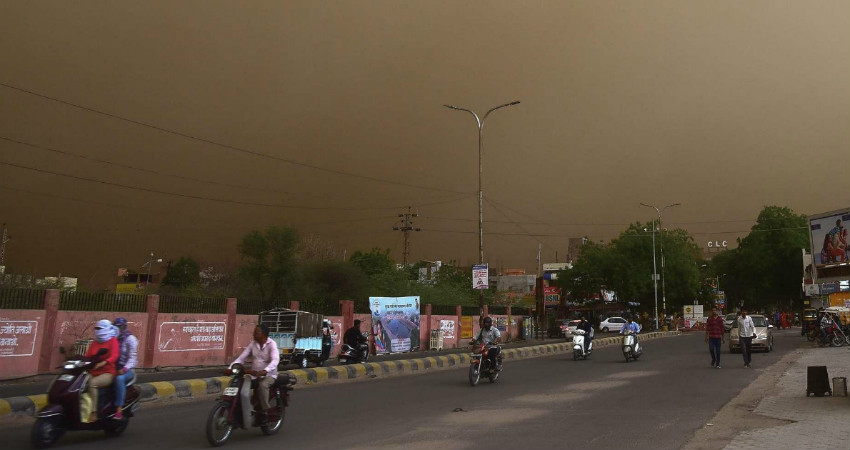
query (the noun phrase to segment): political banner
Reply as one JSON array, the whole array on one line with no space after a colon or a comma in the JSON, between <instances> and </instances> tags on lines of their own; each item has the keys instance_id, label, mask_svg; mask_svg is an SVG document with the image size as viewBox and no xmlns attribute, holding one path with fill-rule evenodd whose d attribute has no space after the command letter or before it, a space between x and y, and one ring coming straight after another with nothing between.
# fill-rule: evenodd
<instances>
[{"instance_id":1,"label":"political banner","mask_svg":"<svg viewBox=\"0 0 850 450\"><path fill-rule=\"evenodd\" d=\"M369 302L372 318L372 331L375 337L375 350L377 354L407 352L420 347L420 299L417 295L408 297L370 297Z\"/></svg>"},{"instance_id":2,"label":"political banner","mask_svg":"<svg viewBox=\"0 0 850 450\"><path fill-rule=\"evenodd\" d=\"M162 352L217 350L224 349L225 333L226 326L225 322L164 322L160 325L158 345L158 350Z\"/></svg>"},{"instance_id":3,"label":"political banner","mask_svg":"<svg viewBox=\"0 0 850 450\"><path fill-rule=\"evenodd\" d=\"M38 322L36 321L0 321L0 357L21 356L30 356L34 354Z\"/></svg>"}]
</instances>

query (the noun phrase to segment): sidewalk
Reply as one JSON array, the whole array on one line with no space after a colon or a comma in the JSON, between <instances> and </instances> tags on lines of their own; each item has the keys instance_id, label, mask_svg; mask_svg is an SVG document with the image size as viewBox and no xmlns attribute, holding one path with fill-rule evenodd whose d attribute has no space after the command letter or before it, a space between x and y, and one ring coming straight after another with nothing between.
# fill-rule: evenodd
<instances>
[{"instance_id":1,"label":"sidewalk","mask_svg":"<svg viewBox=\"0 0 850 450\"><path fill-rule=\"evenodd\" d=\"M788 424L743 432L732 440L724 449L758 449L773 450L777 448L816 449L843 449L850 448L850 434L847 429L850 422L850 397L829 396L819 397L806 397L807 373L807 366L827 366L831 386L833 377L843 377L850 378L850 347L809 348L805 346L795 351L804 353L784 373L777 382L774 392L761 400L753 413L768 417L793 422Z\"/></svg>"}]
</instances>

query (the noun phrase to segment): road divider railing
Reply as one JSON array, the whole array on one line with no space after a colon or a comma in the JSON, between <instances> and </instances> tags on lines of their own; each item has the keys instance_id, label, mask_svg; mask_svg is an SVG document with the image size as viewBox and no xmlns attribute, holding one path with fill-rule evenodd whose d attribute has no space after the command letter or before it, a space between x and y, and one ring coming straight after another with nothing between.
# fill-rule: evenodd
<instances>
[{"instance_id":1,"label":"road divider railing","mask_svg":"<svg viewBox=\"0 0 850 450\"><path fill-rule=\"evenodd\" d=\"M470 363L470 355L466 353L431 356L404 360L369 362L357 364L290 370L289 373L295 376L299 384L312 385L330 382L406 374L415 374L431 371L464 367ZM190 398L201 397L220 393L230 380L229 376L208 378L144 383L138 384L142 402L147 402L171 398ZM572 352L572 342L559 343L527 346L502 350L503 360L519 360L540 357L554 354ZM0 417L12 415L33 415L48 402L45 394L0 399ZM598 348L618 344L622 341L620 335L593 339L594 346ZM679 335L679 331L641 333L641 341Z\"/></svg>"}]
</instances>

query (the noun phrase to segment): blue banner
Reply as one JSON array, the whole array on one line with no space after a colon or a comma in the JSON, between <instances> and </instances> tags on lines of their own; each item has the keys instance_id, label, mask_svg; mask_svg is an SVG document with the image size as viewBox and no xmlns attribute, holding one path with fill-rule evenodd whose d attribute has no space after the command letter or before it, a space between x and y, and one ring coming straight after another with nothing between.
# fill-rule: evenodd
<instances>
[{"instance_id":1,"label":"blue banner","mask_svg":"<svg viewBox=\"0 0 850 450\"><path fill-rule=\"evenodd\" d=\"M370 297L369 302L372 318L372 331L375 337L375 349L377 354L405 352L420 348L420 297L416 296L409 297Z\"/></svg>"}]
</instances>

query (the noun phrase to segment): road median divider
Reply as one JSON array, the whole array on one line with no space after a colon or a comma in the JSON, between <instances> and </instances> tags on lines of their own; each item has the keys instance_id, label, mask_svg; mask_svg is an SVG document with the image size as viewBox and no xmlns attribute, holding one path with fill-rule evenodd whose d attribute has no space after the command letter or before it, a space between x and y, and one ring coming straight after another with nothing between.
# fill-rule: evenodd
<instances>
[{"instance_id":1,"label":"road median divider","mask_svg":"<svg viewBox=\"0 0 850 450\"><path fill-rule=\"evenodd\" d=\"M339 381L374 378L406 374L419 374L425 372L458 368L469 364L470 356L467 352L410 359L370 362L340 366L333 366L291 370L287 371L296 377L299 385L314 385ZM195 379L141 383L137 385L141 395L141 402L148 402L172 398L198 398L220 393L231 377L223 376L201 379ZM47 403L47 394L0 398L0 418L10 416L33 415ZM572 343L563 342L551 344L533 345L517 348L503 349L502 354L504 360L522 360L572 351ZM604 347L617 344L621 341L619 336L593 338L594 347ZM679 335L678 331L642 333L641 340L646 340Z\"/></svg>"}]
</instances>

